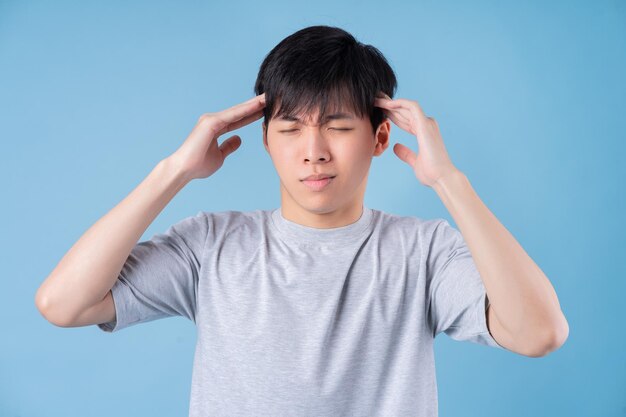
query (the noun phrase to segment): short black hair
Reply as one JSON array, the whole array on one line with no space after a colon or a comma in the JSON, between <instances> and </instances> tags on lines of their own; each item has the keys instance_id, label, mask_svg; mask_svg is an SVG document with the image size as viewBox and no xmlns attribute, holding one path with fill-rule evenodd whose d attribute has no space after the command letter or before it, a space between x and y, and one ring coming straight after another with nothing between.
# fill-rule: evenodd
<instances>
[{"instance_id":1,"label":"short black hair","mask_svg":"<svg viewBox=\"0 0 626 417\"><path fill-rule=\"evenodd\" d=\"M301 29L285 38L268 53L261 65L254 88L256 95L265 94L264 122L265 128L273 117L286 116L294 116L300 113L308 114L319 106L319 120L323 119L330 111L339 111L343 105L359 117L369 116L374 133L385 118L383 110L374 106L374 100L379 90L393 98L397 85L396 77L393 70L384 56L377 48L357 41L354 36L341 28L322 25L316 25ZM274 114L279 105L278 113Z\"/></svg>"}]
</instances>

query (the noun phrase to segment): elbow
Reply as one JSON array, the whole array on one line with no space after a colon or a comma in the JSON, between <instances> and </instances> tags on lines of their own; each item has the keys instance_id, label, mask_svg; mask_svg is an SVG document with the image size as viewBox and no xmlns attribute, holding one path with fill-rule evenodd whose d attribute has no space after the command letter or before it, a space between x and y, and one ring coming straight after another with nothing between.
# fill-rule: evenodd
<instances>
[{"instance_id":1,"label":"elbow","mask_svg":"<svg viewBox=\"0 0 626 417\"><path fill-rule=\"evenodd\" d=\"M44 318L46 318L46 313L45 313L48 309L48 303L49 305L48 299L43 293L40 287L36 293L35 298L35 305L37 309Z\"/></svg>"},{"instance_id":2,"label":"elbow","mask_svg":"<svg viewBox=\"0 0 626 417\"><path fill-rule=\"evenodd\" d=\"M40 314L49 322L55 326L64 328L71 327L71 321L66 317L53 313L53 310L50 305L49 299L43 293L40 288L37 292L35 296L35 305Z\"/></svg>"},{"instance_id":3,"label":"elbow","mask_svg":"<svg viewBox=\"0 0 626 417\"><path fill-rule=\"evenodd\" d=\"M554 325L547 330L543 332L544 336L540 339L542 343L535 344L534 348L529 350L526 356L533 357L544 357L562 347L565 343L569 335L569 326L566 319L563 317L562 321L556 325Z\"/></svg>"},{"instance_id":4,"label":"elbow","mask_svg":"<svg viewBox=\"0 0 626 417\"><path fill-rule=\"evenodd\" d=\"M552 331L550 340L549 349L546 354L556 350L562 347L565 343L569 336L569 325L567 321L563 315L562 322L555 326Z\"/></svg>"}]
</instances>

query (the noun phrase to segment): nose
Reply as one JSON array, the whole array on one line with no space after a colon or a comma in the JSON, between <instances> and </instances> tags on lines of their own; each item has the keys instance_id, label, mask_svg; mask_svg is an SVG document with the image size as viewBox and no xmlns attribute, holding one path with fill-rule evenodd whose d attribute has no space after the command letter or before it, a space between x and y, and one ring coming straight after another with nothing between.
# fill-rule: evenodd
<instances>
[{"instance_id":1,"label":"nose","mask_svg":"<svg viewBox=\"0 0 626 417\"><path fill-rule=\"evenodd\" d=\"M317 163L320 162L328 162L330 159L330 152L326 138L322 135L318 129L312 127L306 134L304 139L305 147L304 156L305 154L305 162Z\"/></svg>"}]
</instances>

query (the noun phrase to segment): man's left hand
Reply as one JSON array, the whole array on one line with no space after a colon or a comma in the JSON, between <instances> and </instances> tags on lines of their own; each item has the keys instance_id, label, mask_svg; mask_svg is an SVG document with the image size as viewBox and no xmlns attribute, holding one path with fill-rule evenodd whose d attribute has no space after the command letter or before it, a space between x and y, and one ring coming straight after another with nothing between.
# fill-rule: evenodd
<instances>
[{"instance_id":1,"label":"man's left hand","mask_svg":"<svg viewBox=\"0 0 626 417\"><path fill-rule=\"evenodd\" d=\"M425 185L431 187L441 178L453 172L458 170L451 162L441 136L438 125L434 118L426 116L416 101L405 99L392 99L384 93L379 93L379 97L375 98L374 106L382 108L386 116L402 129L416 136L419 150L417 155L409 148L399 143L395 144L393 148L395 154L402 160L412 167L418 180Z\"/></svg>"}]
</instances>

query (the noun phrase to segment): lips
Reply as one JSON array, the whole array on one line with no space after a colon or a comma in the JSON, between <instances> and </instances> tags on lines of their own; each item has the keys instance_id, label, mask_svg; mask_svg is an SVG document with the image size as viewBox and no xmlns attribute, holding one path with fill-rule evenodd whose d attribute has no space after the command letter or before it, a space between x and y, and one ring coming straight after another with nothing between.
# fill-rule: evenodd
<instances>
[{"instance_id":1,"label":"lips","mask_svg":"<svg viewBox=\"0 0 626 417\"><path fill-rule=\"evenodd\" d=\"M334 177L325 177L321 176L324 178L317 180L314 179L310 180L306 179L301 181L304 183L305 186L314 191L321 191L323 190L330 185L333 180Z\"/></svg>"},{"instance_id":2,"label":"lips","mask_svg":"<svg viewBox=\"0 0 626 417\"><path fill-rule=\"evenodd\" d=\"M302 181L308 181L321 180L327 178L333 178L335 177L329 174L313 174L301 180Z\"/></svg>"}]
</instances>

